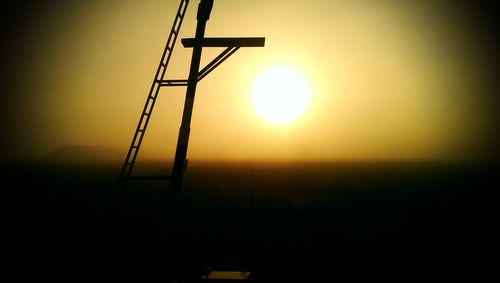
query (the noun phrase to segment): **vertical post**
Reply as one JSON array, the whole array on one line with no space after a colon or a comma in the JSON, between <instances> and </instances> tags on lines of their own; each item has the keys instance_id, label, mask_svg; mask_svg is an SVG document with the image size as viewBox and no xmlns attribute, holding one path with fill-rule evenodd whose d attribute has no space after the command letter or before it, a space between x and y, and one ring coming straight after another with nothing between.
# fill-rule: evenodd
<instances>
[{"instance_id":1,"label":"vertical post","mask_svg":"<svg viewBox=\"0 0 500 283\"><path fill-rule=\"evenodd\" d=\"M171 192L176 193L180 191L185 166L190 130L190 125L192 114L197 83L202 50L202 41L204 37L206 22L208 21L213 4L213 0L201 0L198 6L197 19L197 25L195 39L197 42L193 48L192 57L189 74L182 120L179 132L178 141L174 160L171 187Z\"/></svg>"}]
</instances>

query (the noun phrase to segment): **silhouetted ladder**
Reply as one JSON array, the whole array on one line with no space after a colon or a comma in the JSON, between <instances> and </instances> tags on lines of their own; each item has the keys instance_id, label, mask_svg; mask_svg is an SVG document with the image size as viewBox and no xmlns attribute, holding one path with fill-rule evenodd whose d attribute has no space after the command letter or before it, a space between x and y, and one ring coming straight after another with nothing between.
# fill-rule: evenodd
<instances>
[{"instance_id":1,"label":"silhouetted ladder","mask_svg":"<svg viewBox=\"0 0 500 283\"><path fill-rule=\"evenodd\" d=\"M189 1L186 0L181 3L164 52L154 80L130 147L119 179L120 195L122 195L128 180L150 180L158 179L171 180L171 191L175 193L179 192L183 177L183 173L187 165L187 161L186 157L190 131L190 125L197 83L205 77L240 48L243 47L263 47L265 42L265 37L245 38L208 38L204 37L206 23L209 19L214 0L201 0L198 6L196 31L194 38L182 39L182 44L187 48L192 48L192 53L190 69L188 79L184 80L163 80L165 72ZM133 166L156 100L159 90L162 86L187 86L184 107L173 165L172 176L131 176ZM200 61L202 53L202 49L207 47L226 48L220 55L216 56L213 60L200 70Z\"/></svg>"},{"instance_id":2,"label":"silhouetted ladder","mask_svg":"<svg viewBox=\"0 0 500 283\"><path fill-rule=\"evenodd\" d=\"M160 88L166 86L187 86L187 80L163 80L180 30L189 2L189 0L181 0L178 11L177 13L168 38L167 43L162 55L161 60L151 87L147 97L146 102L133 137L131 145L128 151L126 159L120 174L119 183L119 187L124 188L130 179L168 179L168 176L131 176L132 170L141 144L155 104Z\"/></svg>"}]
</instances>

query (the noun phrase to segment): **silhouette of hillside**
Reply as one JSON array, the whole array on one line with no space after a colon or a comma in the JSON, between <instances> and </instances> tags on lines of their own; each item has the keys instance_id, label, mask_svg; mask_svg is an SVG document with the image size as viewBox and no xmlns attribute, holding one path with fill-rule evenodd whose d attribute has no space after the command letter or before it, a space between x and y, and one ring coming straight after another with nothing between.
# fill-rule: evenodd
<instances>
[{"instance_id":1,"label":"silhouette of hillside","mask_svg":"<svg viewBox=\"0 0 500 283\"><path fill-rule=\"evenodd\" d=\"M117 161L121 160L123 157L123 153L119 150L117 148L104 146L75 145L65 145L50 152L43 157L43 160L49 162L75 163L86 162L94 162Z\"/></svg>"}]
</instances>

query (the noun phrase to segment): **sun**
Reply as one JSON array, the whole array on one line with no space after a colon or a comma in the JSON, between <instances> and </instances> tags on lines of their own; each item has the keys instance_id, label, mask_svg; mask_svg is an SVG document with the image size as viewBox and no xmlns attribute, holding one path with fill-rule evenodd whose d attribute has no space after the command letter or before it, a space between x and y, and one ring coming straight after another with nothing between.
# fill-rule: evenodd
<instances>
[{"instance_id":1,"label":"sun","mask_svg":"<svg viewBox=\"0 0 500 283\"><path fill-rule=\"evenodd\" d=\"M309 104L311 93L309 85L302 75L290 68L286 67L273 67L261 73L256 79L253 86L252 95L252 101L256 112L264 119L273 124L280 125L289 123L300 117L304 112Z\"/></svg>"}]
</instances>

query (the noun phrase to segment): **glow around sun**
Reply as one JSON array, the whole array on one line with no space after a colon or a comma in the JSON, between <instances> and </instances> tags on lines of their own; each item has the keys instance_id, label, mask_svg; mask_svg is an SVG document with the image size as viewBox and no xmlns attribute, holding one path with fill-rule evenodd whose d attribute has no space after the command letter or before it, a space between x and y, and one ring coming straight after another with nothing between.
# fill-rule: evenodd
<instances>
[{"instance_id":1,"label":"glow around sun","mask_svg":"<svg viewBox=\"0 0 500 283\"><path fill-rule=\"evenodd\" d=\"M309 105L311 93L310 88L307 82L299 73L292 69L285 67L273 67L261 73L254 82L252 93L252 99L253 105L257 113L264 119L273 124L280 125L292 122L301 116Z\"/></svg>"}]
</instances>

